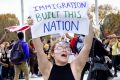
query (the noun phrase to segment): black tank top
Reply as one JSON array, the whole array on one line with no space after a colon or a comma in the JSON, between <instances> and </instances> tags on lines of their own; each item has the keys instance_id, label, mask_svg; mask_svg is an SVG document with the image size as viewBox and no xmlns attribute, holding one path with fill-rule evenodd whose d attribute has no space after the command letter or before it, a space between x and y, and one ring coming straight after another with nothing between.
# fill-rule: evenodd
<instances>
[{"instance_id":1,"label":"black tank top","mask_svg":"<svg viewBox=\"0 0 120 80\"><path fill-rule=\"evenodd\" d=\"M48 80L75 80L71 69L70 64L67 64L64 66L53 65L53 68L52 69Z\"/></svg>"}]
</instances>

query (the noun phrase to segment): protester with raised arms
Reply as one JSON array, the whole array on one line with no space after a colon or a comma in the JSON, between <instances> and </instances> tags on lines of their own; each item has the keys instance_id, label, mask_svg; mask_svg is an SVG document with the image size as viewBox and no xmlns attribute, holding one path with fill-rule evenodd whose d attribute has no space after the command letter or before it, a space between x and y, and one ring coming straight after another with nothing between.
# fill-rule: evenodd
<instances>
[{"instance_id":1,"label":"protester with raised arms","mask_svg":"<svg viewBox=\"0 0 120 80\"><path fill-rule=\"evenodd\" d=\"M44 52L43 49L43 45L40 39L41 38L34 38L33 41L35 48L36 52L37 50L37 55L39 68L43 76L44 80L80 80L81 74L82 71L85 65L87 60L88 60L89 54L92 44L93 38L92 21L92 17L89 13L88 15L89 19L90 19L90 23L89 26L90 26L88 35L85 36L84 46L79 54L74 61L72 61L69 65L68 60L68 58L71 51L71 50L68 44L67 44L63 41L58 42L52 46L51 52L52 54L53 59L54 57L55 63L56 64L52 64L52 63L48 61L47 57ZM27 22L31 25L33 23Z\"/></svg>"}]
</instances>

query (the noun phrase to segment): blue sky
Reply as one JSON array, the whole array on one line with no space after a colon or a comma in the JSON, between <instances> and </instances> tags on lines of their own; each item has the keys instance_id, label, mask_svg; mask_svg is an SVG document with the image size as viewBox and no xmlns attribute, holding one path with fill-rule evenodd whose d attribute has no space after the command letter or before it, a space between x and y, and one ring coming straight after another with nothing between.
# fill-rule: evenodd
<instances>
[{"instance_id":1,"label":"blue sky","mask_svg":"<svg viewBox=\"0 0 120 80\"><path fill-rule=\"evenodd\" d=\"M9 13L16 14L16 16L17 16L20 21L21 19L21 9L20 4L21 6L20 1L22 0L0 0L0 14ZM117 8L120 9L120 4L119 6L120 0L98 0L98 5L103 4L111 4L112 6ZM29 15L28 10L28 8L31 3L29 2L32 0L23 0L24 2L24 18L26 22L26 19ZM96 2L93 0L88 0L90 4L94 4Z\"/></svg>"}]
</instances>

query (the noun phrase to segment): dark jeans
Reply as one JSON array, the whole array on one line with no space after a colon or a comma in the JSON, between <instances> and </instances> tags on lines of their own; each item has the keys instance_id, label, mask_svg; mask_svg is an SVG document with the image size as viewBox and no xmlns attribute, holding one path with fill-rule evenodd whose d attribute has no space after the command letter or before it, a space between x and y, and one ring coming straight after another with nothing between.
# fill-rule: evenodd
<instances>
[{"instance_id":1,"label":"dark jeans","mask_svg":"<svg viewBox=\"0 0 120 80\"><path fill-rule=\"evenodd\" d=\"M3 80L2 76L0 74L0 80Z\"/></svg>"},{"instance_id":2,"label":"dark jeans","mask_svg":"<svg viewBox=\"0 0 120 80\"><path fill-rule=\"evenodd\" d=\"M3 80L2 75L2 66L0 64L0 80Z\"/></svg>"},{"instance_id":3,"label":"dark jeans","mask_svg":"<svg viewBox=\"0 0 120 80\"><path fill-rule=\"evenodd\" d=\"M112 58L112 64L114 69L114 73L116 76L117 72L117 55L113 55Z\"/></svg>"},{"instance_id":4,"label":"dark jeans","mask_svg":"<svg viewBox=\"0 0 120 80\"><path fill-rule=\"evenodd\" d=\"M14 66L10 66L9 69L9 76L8 76L10 80L13 80L14 78Z\"/></svg>"}]
</instances>

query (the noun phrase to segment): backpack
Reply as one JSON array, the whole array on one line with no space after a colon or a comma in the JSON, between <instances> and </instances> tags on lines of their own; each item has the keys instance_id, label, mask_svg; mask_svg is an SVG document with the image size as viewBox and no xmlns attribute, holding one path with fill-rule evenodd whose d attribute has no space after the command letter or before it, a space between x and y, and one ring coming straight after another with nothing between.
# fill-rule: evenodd
<instances>
[{"instance_id":1,"label":"backpack","mask_svg":"<svg viewBox=\"0 0 120 80\"><path fill-rule=\"evenodd\" d=\"M22 43L21 42L17 42L13 47L13 49L11 51L10 59L12 63L18 65L22 63L23 60L24 62L24 57L25 55L22 48Z\"/></svg>"},{"instance_id":2,"label":"backpack","mask_svg":"<svg viewBox=\"0 0 120 80\"><path fill-rule=\"evenodd\" d=\"M75 53L79 53L83 47L84 45L84 41L85 35L80 34L76 41L74 45L74 50L77 52Z\"/></svg>"}]
</instances>

